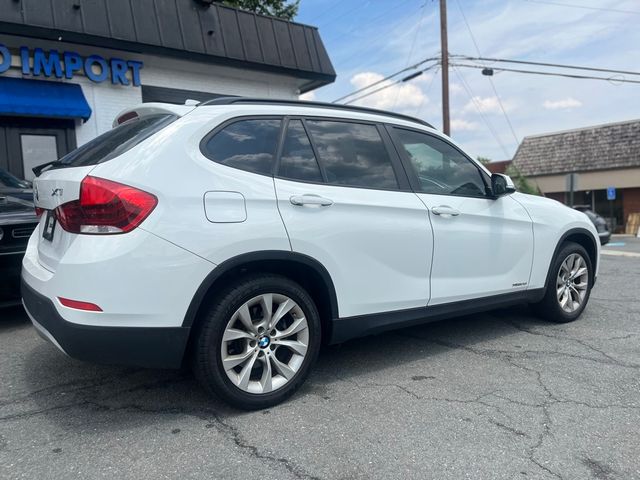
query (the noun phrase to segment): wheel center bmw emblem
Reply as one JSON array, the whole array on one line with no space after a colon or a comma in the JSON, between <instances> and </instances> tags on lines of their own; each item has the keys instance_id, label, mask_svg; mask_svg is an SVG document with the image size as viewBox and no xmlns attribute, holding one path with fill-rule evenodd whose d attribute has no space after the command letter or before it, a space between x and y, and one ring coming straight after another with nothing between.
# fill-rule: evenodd
<instances>
[{"instance_id":1,"label":"wheel center bmw emblem","mask_svg":"<svg viewBox=\"0 0 640 480\"><path fill-rule=\"evenodd\" d=\"M260 348L265 348L269 346L270 342L270 341L269 337L265 336L264 336L260 338L258 344Z\"/></svg>"}]
</instances>

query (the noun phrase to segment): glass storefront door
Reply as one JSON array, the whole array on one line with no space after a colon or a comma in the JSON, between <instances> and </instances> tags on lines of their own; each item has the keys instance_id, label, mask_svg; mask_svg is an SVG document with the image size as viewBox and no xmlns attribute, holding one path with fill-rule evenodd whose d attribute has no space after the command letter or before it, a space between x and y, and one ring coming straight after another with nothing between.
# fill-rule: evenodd
<instances>
[{"instance_id":1,"label":"glass storefront door","mask_svg":"<svg viewBox=\"0 0 640 480\"><path fill-rule=\"evenodd\" d=\"M29 180L34 178L32 168L59 158L75 148L75 141L74 122L70 120L25 118L19 117L0 117L0 168L7 170L18 178Z\"/></svg>"}]
</instances>

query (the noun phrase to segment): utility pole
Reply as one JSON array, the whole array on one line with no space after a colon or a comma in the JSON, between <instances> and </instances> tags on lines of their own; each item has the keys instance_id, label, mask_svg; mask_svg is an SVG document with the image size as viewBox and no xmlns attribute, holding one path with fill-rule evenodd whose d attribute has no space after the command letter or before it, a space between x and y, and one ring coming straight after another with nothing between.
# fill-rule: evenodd
<instances>
[{"instance_id":1,"label":"utility pole","mask_svg":"<svg viewBox=\"0 0 640 480\"><path fill-rule=\"evenodd\" d=\"M447 24L446 0L440 0L440 19L441 41L441 57L442 79L442 96L443 118L443 130L446 135L450 135L450 122L449 99L449 77L448 50Z\"/></svg>"}]
</instances>

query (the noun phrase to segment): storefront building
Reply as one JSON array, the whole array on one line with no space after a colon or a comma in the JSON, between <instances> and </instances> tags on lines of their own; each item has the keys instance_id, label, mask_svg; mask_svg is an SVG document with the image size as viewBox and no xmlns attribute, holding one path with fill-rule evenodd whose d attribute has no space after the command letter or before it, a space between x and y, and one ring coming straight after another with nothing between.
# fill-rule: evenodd
<instances>
[{"instance_id":1,"label":"storefront building","mask_svg":"<svg viewBox=\"0 0 640 480\"><path fill-rule=\"evenodd\" d=\"M233 9L205 0L9 0L0 9L0 166L21 178L33 179L32 167L60 157L109 129L117 113L141 102L183 103L187 100L201 101L227 95L291 99L335 80L335 72L317 30L313 27Z\"/></svg>"},{"instance_id":2,"label":"storefront building","mask_svg":"<svg viewBox=\"0 0 640 480\"><path fill-rule=\"evenodd\" d=\"M545 196L553 198L566 204L570 204L570 195L568 187L568 174L576 174L573 201L573 205L586 205L607 219L617 232L624 232L624 227L631 214L640 213L640 120L633 120L540 135L525 137L519 147L513 159L513 165L525 176L536 185Z\"/></svg>"}]
</instances>

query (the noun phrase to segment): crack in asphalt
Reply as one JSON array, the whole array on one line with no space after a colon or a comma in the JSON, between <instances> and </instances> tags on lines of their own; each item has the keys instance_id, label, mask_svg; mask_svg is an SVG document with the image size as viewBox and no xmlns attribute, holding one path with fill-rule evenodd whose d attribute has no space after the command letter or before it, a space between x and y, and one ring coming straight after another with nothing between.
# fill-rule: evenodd
<instances>
[{"instance_id":1,"label":"crack in asphalt","mask_svg":"<svg viewBox=\"0 0 640 480\"><path fill-rule=\"evenodd\" d=\"M565 340L577 343L582 346L602 356L611 362L611 364L628 368L640 369L640 364L630 363L624 362L612 356L600 349L580 339L568 336L562 336L541 332L527 328L514 321L505 321L505 323L522 332L537 336L541 336L558 340ZM590 357L585 357L585 359L590 359Z\"/></svg>"},{"instance_id":2,"label":"crack in asphalt","mask_svg":"<svg viewBox=\"0 0 640 480\"><path fill-rule=\"evenodd\" d=\"M571 337L550 335L545 333L537 332L525 328L511 322L507 322L519 331L533 335L538 335L559 340L565 340L574 341L582 346L603 356L606 360L572 354L564 352L550 352L533 350L520 352L486 348L476 348L443 340L418 336L421 340L451 349L463 350L480 356L494 358L505 362L511 366L525 371L533 375L537 384L544 395L544 401L539 403L531 403L523 402L492 392L484 395L480 398L492 395L512 403L541 409L541 420L539 424L540 431L534 443L528 447L527 459L539 468L555 478L563 480L562 475L549 467L536 458L537 453L543 445L547 437L552 436L553 421L551 416L550 409L553 405L566 403L583 406L590 408L617 408L636 409L640 407L635 405L621 405L617 404L595 405L586 402L557 397L544 382L542 378L542 371L517 363L517 357L521 357L525 354L548 354L553 353L626 368L639 369L638 365L625 363L590 345L583 341ZM522 436L513 431L514 435ZM490 422L496 424L495 420ZM505 429L511 430L509 426Z\"/></svg>"},{"instance_id":3,"label":"crack in asphalt","mask_svg":"<svg viewBox=\"0 0 640 480\"><path fill-rule=\"evenodd\" d=\"M0 416L0 422L8 422L28 418L53 412L63 412L75 409L90 408L95 411L112 413L123 411L137 412L147 414L187 416L213 423L220 434L249 456L259 460L263 460L283 468L294 477L298 479L320 480L320 478L309 474L303 471L286 458L274 456L260 451L260 449L246 440L239 429L227 421L214 409L193 408L182 406L152 407L134 403L110 404L105 402L117 398L123 394L149 390L188 380L185 376L172 379L165 379L149 382L118 391L103 397L100 401L86 398L44 408ZM115 375L110 375L90 381L76 381L68 382L63 385L78 387L63 392L63 388L46 387L19 398L12 402L4 402L2 406L19 405L38 396L44 400L61 393L72 393L78 395L84 392L108 385L119 378ZM0 450L6 450L6 442L0 442Z\"/></svg>"}]
</instances>

